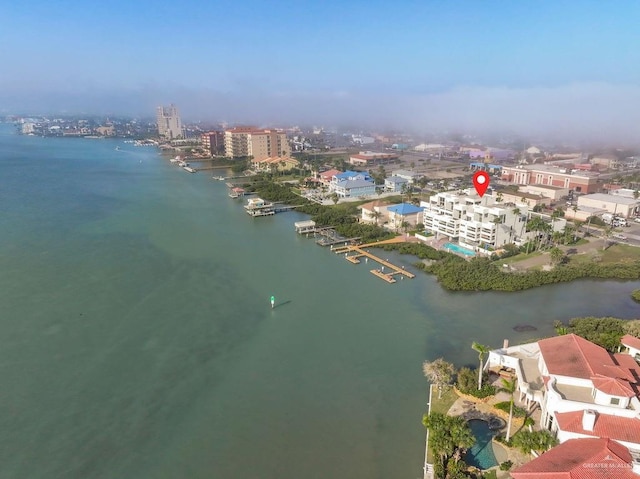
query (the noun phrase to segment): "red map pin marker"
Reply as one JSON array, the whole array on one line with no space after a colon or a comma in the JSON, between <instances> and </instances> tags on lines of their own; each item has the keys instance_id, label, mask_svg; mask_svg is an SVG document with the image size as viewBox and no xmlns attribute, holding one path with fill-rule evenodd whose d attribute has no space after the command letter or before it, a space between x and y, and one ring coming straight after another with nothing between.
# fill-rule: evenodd
<instances>
[{"instance_id":1,"label":"red map pin marker","mask_svg":"<svg viewBox=\"0 0 640 479\"><path fill-rule=\"evenodd\" d=\"M479 196L482 197L485 193L489 185L490 177L486 172L482 171L477 171L473 177L473 184Z\"/></svg>"}]
</instances>

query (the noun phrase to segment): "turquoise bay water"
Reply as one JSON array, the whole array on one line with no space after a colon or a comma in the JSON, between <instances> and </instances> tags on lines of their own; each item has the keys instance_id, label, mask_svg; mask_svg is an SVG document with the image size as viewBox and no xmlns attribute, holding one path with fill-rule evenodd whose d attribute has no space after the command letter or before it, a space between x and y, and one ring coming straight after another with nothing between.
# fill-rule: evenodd
<instances>
[{"instance_id":1,"label":"turquoise bay water","mask_svg":"<svg viewBox=\"0 0 640 479\"><path fill-rule=\"evenodd\" d=\"M583 315L637 316L638 308L628 295L639 283L587 281L517 293L448 293L426 274L391 285L295 233L292 223L305 217L294 212L256 219L244 214L240 201L228 199L225 186L204 173L190 174L170 164L151 148L137 148L117 140L53 139L17 136L9 125L0 125L0 374L2 378L0 444L0 478L298 478L419 478L424 457L424 432L420 419L426 407L427 384L421 373L421 361L444 356L460 364L476 364L477 356L470 346L472 340L498 347L505 336L515 343L551 333L553 321ZM517 334L511 328L522 323L535 325L539 331ZM388 258L411 269L411 259L388 254ZM269 296L275 295L278 306L271 310Z\"/></svg>"}]
</instances>

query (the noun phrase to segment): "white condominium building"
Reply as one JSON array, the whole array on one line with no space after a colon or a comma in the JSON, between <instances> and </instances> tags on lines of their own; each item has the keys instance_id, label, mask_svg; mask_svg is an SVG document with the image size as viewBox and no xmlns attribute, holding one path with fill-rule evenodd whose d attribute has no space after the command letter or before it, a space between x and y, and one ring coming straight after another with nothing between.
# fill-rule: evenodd
<instances>
[{"instance_id":1,"label":"white condominium building","mask_svg":"<svg viewBox=\"0 0 640 479\"><path fill-rule=\"evenodd\" d=\"M506 206L496 203L492 197L486 196L482 199L476 195L462 195L451 192L442 192L430 197L429 201L422 201L420 205L424 208L424 225L426 230L432 232L438 237L445 237L451 240L457 240L461 245L472 248L497 248L509 243L517 242L524 236L529 212L527 205L521 204Z\"/></svg>"}]
</instances>

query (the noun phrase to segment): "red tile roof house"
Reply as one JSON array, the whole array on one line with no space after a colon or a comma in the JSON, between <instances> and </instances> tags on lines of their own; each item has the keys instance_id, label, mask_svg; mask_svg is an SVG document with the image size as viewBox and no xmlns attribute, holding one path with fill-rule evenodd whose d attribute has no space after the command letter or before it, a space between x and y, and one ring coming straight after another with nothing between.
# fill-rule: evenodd
<instances>
[{"instance_id":1,"label":"red tile roof house","mask_svg":"<svg viewBox=\"0 0 640 479\"><path fill-rule=\"evenodd\" d=\"M331 169L326 171L322 172L319 173L318 177L322 184L328 187L331 183L333 178L337 175L341 173L342 173L342 171L335 169Z\"/></svg>"},{"instance_id":2,"label":"red tile roof house","mask_svg":"<svg viewBox=\"0 0 640 479\"><path fill-rule=\"evenodd\" d=\"M632 455L640 455L640 367L633 358L637 338L625 337L621 341L627 348L627 352L613 354L583 338L573 334L569 334L514 347L506 347L490 352L486 368L512 368L516 374L520 399L529 407L541 407L541 427L555 432L561 443L579 438L608 438L630 449ZM517 476L522 477L556 477L577 478L597 476L566 475L562 476Z\"/></svg>"},{"instance_id":3,"label":"red tile roof house","mask_svg":"<svg viewBox=\"0 0 640 479\"><path fill-rule=\"evenodd\" d=\"M640 367L629 353L609 353L603 348L572 333L542 340L537 342L490 351L486 368L504 367L513 369L516 373L520 398L529 406L538 405L542 411L541 426L556 431L555 416L557 412L582 411L586 409L592 409L604 414L627 417L634 417L640 413Z\"/></svg>"},{"instance_id":4,"label":"red tile roof house","mask_svg":"<svg viewBox=\"0 0 640 479\"><path fill-rule=\"evenodd\" d=\"M594 438L590 439L572 439L544 453L532 461L511 471L510 475L514 479L640 479L640 465L626 447L612 440L604 438Z\"/></svg>"}]
</instances>

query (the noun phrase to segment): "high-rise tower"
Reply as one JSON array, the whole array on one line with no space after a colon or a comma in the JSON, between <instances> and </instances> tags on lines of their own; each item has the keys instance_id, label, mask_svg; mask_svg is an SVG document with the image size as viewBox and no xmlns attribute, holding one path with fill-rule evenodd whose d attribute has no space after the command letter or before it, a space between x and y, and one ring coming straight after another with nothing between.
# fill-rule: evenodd
<instances>
[{"instance_id":1,"label":"high-rise tower","mask_svg":"<svg viewBox=\"0 0 640 479\"><path fill-rule=\"evenodd\" d=\"M157 106L157 123L159 136L169 140L183 137L182 125L178 110L175 105L171 104L169 107Z\"/></svg>"}]
</instances>

